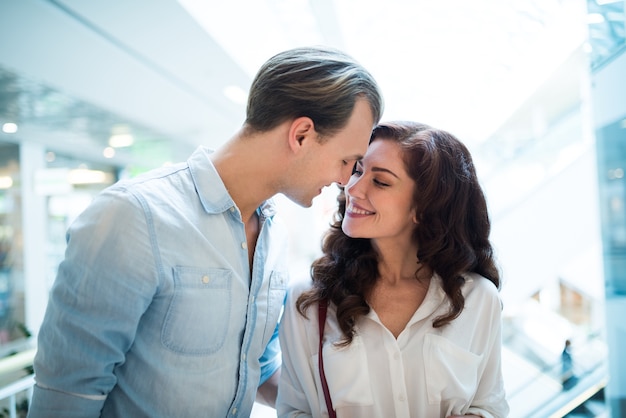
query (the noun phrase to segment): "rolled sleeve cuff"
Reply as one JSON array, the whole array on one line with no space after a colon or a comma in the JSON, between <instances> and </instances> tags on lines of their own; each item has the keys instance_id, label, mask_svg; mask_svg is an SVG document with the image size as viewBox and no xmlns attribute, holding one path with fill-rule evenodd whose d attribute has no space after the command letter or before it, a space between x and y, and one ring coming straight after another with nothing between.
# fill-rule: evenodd
<instances>
[{"instance_id":1,"label":"rolled sleeve cuff","mask_svg":"<svg viewBox=\"0 0 626 418\"><path fill-rule=\"evenodd\" d=\"M99 417L106 398L100 399L92 399L55 390L44 388L36 384L33 389L33 395L31 403L29 407L29 418L59 418L57 417L72 418Z\"/></svg>"}]
</instances>

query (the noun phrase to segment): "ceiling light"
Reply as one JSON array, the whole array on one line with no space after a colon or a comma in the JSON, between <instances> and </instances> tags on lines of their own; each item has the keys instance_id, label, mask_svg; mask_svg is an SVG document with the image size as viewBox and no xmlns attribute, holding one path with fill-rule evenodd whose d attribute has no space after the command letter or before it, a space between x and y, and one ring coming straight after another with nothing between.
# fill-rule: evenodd
<instances>
[{"instance_id":1,"label":"ceiling light","mask_svg":"<svg viewBox=\"0 0 626 418\"><path fill-rule=\"evenodd\" d=\"M116 152L114 148L112 147L106 147L103 151L103 156L106 158L112 158L114 157Z\"/></svg>"},{"instance_id":2,"label":"ceiling light","mask_svg":"<svg viewBox=\"0 0 626 418\"><path fill-rule=\"evenodd\" d=\"M3 124L2 129L3 132L9 134L15 133L17 132L18 128L17 124L8 122Z\"/></svg>"},{"instance_id":3,"label":"ceiling light","mask_svg":"<svg viewBox=\"0 0 626 418\"><path fill-rule=\"evenodd\" d=\"M109 145L114 148L127 147L133 145L134 139L132 135L128 133L120 133L118 134L114 134L110 136L109 141Z\"/></svg>"},{"instance_id":4,"label":"ceiling light","mask_svg":"<svg viewBox=\"0 0 626 418\"><path fill-rule=\"evenodd\" d=\"M620 179L624 177L624 170L621 168L617 168L615 169L610 169L608 172L608 178L611 180Z\"/></svg>"}]
</instances>

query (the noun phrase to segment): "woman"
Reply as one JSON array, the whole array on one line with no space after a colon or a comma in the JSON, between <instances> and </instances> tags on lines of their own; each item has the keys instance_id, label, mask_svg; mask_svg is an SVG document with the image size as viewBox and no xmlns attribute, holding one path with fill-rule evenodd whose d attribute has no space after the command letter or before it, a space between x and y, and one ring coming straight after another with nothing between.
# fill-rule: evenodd
<instances>
[{"instance_id":1,"label":"woman","mask_svg":"<svg viewBox=\"0 0 626 418\"><path fill-rule=\"evenodd\" d=\"M323 416L328 413L319 372L318 302L328 300L328 315L325 323L321 358L333 409L339 417L444 417L461 416L502 417L508 414L501 370L501 304L498 293L500 279L489 240L490 224L485 199L477 178L470 153L462 143L449 133L412 122L379 124L374 130L367 153L356 165L352 176L340 197L336 218L323 242L323 256L312 265L313 286L306 284L290 291L280 331L283 363L277 406L279 416Z\"/></svg>"}]
</instances>

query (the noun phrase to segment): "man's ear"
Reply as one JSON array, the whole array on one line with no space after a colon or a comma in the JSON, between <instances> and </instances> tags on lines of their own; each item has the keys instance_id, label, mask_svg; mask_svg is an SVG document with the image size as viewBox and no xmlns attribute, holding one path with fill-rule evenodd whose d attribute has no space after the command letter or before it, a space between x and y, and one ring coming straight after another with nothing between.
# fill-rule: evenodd
<instances>
[{"instance_id":1,"label":"man's ear","mask_svg":"<svg viewBox=\"0 0 626 418\"><path fill-rule=\"evenodd\" d=\"M316 140L317 134L312 120L308 117L300 117L293 120L288 131L288 141L290 149L296 154L304 145L310 143L307 141L312 141Z\"/></svg>"}]
</instances>

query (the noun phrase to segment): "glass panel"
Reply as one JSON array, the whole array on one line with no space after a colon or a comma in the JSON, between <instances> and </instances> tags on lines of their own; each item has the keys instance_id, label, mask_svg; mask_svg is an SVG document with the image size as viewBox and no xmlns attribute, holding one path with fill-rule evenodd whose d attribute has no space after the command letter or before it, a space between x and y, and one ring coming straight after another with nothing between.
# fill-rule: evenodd
<instances>
[{"instance_id":1,"label":"glass panel","mask_svg":"<svg viewBox=\"0 0 626 418\"><path fill-rule=\"evenodd\" d=\"M626 173L626 118L603 127L596 132L598 155L598 172L603 244L606 292L608 298L613 295L626 295Z\"/></svg>"},{"instance_id":2,"label":"glass panel","mask_svg":"<svg viewBox=\"0 0 626 418\"><path fill-rule=\"evenodd\" d=\"M622 50L626 47L626 27L625 0L587 0L588 10L589 36L591 48L591 63L592 69L596 69L618 54Z\"/></svg>"},{"instance_id":3,"label":"glass panel","mask_svg":"<svg viewBox=\"0 0 626 418\"><path fill-rule=\"evenodd\" d=\"M22 238L22 230L19 151L19 146L14 144L0 143L0 348L4 351L10 348L10 342L30 336L24 325L23 245Z\"/></svg>"}]
</instances>

